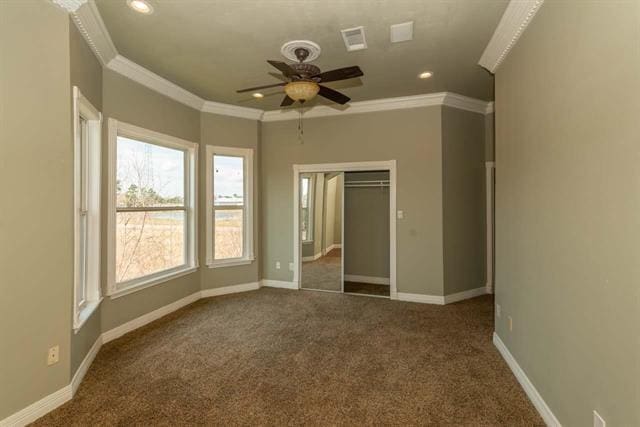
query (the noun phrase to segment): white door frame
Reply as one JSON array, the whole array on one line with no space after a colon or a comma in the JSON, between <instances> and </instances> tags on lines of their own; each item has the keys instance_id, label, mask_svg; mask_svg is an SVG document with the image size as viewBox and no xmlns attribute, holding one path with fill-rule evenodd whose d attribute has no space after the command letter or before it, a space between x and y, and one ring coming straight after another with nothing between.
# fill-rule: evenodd
<instances>
[{"instance_id":1,"label":"white door frame","mask_svg":"<svg viewBox=\"0 0 640 427\"><path fill-rule=\"evenodd\" d=\"M293 211L294 216L293 227L293 256L294 276L293 280L296 287L301 289L301 282L300 278L302 255L302 246L300 243L300 230L299 223L300 219L299 198L299 178L301 173L345 172L362 171L372 171L385 170L389 171L390 199L390 260L390 299L397 299L396 274L396 186L397 182L396 167L396 160L391 160L387 161L353 162L345 163L305 164L293 164ZM343 248L344 246L344 234L343 236Z\"/></svg>"},{"instance_id":2,"label":"white door frame","mask_svg":"<svg viewBox=\"0 0 640 427\"><path fill-rule=\"evenodd\" d=\"M485 161L486 171L486 247L486 259L487 263L486 268L487 275L486 280L486 292L490 294L494 293L494 263L493 259L494 255L494 192L495 170L495 161Z\"/></svg>"}]
</instances>

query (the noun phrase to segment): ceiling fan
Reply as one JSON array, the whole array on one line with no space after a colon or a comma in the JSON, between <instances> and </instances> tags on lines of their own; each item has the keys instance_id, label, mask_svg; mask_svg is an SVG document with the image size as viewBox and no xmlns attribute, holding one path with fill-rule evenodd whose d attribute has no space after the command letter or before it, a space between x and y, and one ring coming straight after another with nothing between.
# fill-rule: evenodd
<instances>
[{"instance_id":1,"label":"ceiling fan","mask_svg":"<svg viewBox=\"0 0 640 427\"><path fill-rule=\"evenodd\" d=\"M290 64L280 61L268 60L267 62L282 72L285 81L278 83L237 90L237 93L248 92L267 88L283 86L286 94L281 104L282 108L297 102L303 103L319 95L339 104L343 105L350 101L349 97L337 91L322 85L320 83L339 81L364 76L361 70L357 65L323 72L316 66L304 62L310 54L309 50L303 47L295 48L294 53L299 62Z\"/></svg>"}]
</instances>

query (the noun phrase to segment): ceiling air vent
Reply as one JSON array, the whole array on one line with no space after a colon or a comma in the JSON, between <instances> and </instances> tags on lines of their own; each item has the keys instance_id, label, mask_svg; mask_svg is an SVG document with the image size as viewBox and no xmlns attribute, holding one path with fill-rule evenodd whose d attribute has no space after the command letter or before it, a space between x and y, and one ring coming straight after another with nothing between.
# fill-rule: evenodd
<instances>
[{"instance_id":1,"label":"ceiling air vent","mask_svg":"<svg viewBox=\"0 0 640 427\"><path fill-rule=\"evenodd\" d=\"M409 22L403 23L390 26L390 38L392 43L396 43L400 42L409 41L413 39L413 21Z\"/></svg>"},{"instance_id":2,"label":"ceiling air vent","mask_svg":"<svg viewBox=\"0 0 640 427\"><path fill-rule=\"evenodd\" d=\"M353 28L341 30L342 35L347 51L353 51L360 50L368 48L367 47L363 26Z\"/></svg>"}]
</instances>

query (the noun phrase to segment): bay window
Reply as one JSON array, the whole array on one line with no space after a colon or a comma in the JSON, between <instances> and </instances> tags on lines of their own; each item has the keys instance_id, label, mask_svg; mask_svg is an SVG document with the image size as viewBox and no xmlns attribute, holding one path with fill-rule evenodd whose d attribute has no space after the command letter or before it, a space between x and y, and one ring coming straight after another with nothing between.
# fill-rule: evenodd
<instances>
[{"instance_id":1,"label":"bay window","mask_svg":"<svg viewBox=\"0 0 640 427\"><path fill-rule=\"evenodd\" d=\"M109 119L110 154L110 201L109 294L115 296L121 295L194 271L197 266L195 210L196 160L197 144Z\"/></svg>"},{"instance_id":2,"label":"bay window","mask_svg":"<svg viewBox=\"0 0 640 427\"><path fill-rule=\"evenodd\" d=\"M253 239L253 150L240 148L207 146L207 173L206 190L207 216L206 220L207 254L207 264L211 267L218 267L247 264L254 260Z\"/></svg>"},{"instance_id":3,"label":"bay window","mask_svg":"<svg viewBox=\"0 0 640 427\"><path fill-rule=\"evenodd\" d=\"M101 113L83 96L78 87L73 87L74 176L74 304L73 327L76 333L99 304L101 299L100 280L100 187Z\"/></svg>"}]
</instances>

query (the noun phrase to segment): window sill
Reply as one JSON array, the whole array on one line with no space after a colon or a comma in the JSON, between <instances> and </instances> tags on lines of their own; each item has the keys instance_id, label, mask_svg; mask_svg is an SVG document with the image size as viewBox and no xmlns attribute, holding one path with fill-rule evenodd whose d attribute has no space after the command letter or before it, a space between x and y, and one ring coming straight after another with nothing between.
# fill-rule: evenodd
<instances>
[{"instance_id":1,"label":"window sill","mask_svg":"<svg viewBox=\"0 0 640 427\"><path fill-rule=\"evenodd\" d=\"M172 271L163 275L152 277L136 284L119 290L114 291L109 294L110 299L115 299L162 283L174 279L190 274L198 270L197 266L193 267L186 267L182 269Z\"/></svg>"},{"instance_id":2,"label":"window sill","mask_svg":"<svg viewBox=\"0 0 640 427\"><path fill-rule=\"evenodd\" d=\"M216 268L229 267L247 265L252 264L255 260L254 256L249 258L236 259L225 261L215 261L207 263L208 268Z\"/></svg>"},{"instance_id":3,"label":"window sill","mask_svg":"<svg viewBox=\"0 0 640 427\"><path fill-rule=\"evenodd\" d=\"M80 311L77 324L75 324L73 330L76 335L82 327L95 311L100 304L103 298L101 298L96 301L90 302Z\"/></svg>"}]
</instances>

